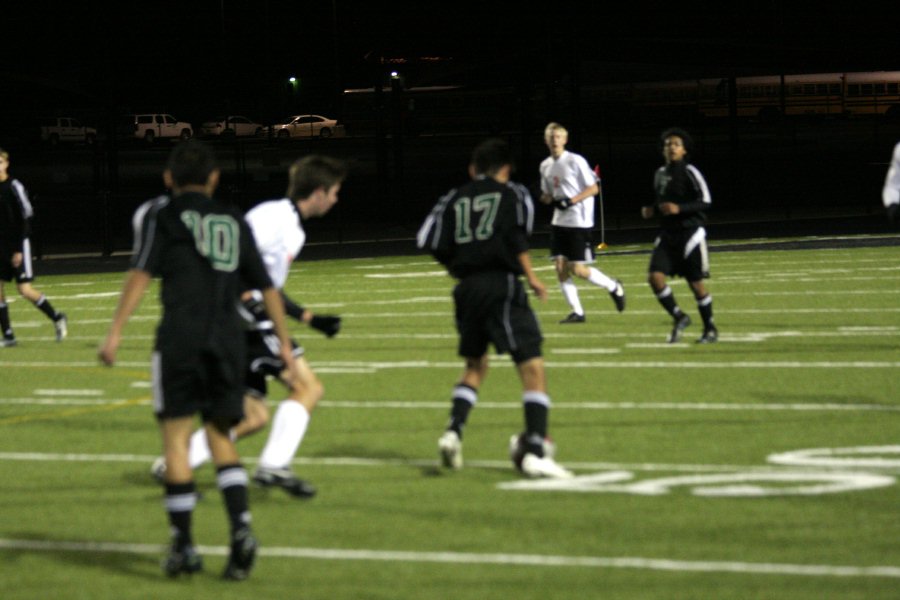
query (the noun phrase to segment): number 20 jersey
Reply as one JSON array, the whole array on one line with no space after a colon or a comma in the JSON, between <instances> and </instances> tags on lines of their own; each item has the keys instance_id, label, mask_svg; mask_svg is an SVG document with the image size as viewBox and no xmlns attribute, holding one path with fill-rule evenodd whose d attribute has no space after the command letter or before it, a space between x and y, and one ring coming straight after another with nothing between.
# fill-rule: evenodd
<instances>
[{"instance_id":1,"label":"number 20 jersey","mask_svg":"<svg viewBox=\"0 0 900 600\"><path fill-rule=\"evenodd\" d=\"M131 267L162 278L161 298L163 313L157 333L157 349L173 354L188 353L197 348L220 349L243 339L243 328L237 310L238 299L244 281L260 290L272 286L256 247L252 233L238 211L200 193L186 193L170 199L166 195L147 202L136 211L133 219L134 233L134 250Z\"/></svg>"}]
</instances>

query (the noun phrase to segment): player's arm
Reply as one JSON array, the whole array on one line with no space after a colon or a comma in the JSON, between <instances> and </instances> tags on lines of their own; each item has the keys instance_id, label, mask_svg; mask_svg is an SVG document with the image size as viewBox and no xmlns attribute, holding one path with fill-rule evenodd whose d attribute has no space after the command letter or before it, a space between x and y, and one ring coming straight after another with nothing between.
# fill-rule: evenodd
<instances>
[{"instance_id":1,"label":"player's arm","mask_svg":"<svg viewBox=\"0 0 900 600\"><path fill-rule=\"evenodd\" d=\"M285 310L280 291L271 286L262 289L263 300L267 313L272 321L274 330L280 341L280 349L281 357L287 367L286 379L290 382L297 381L299 376L292 353L293 347L286 324Z\"/></svg>"},{"instance_id":2,"label":"player's arm","mask_svg":"<svg viewBox=\"0 0 900 600\"><path fill-rule=\"evenodd\" d=\"M532 268L530 256L526 250L518 254L517 257L529 286L534 292L537 297L542 301L547 301L547 288L535 274Z\"/></svg>"},{"instance_id":3,"label":"player's arm","mask_svg":"<svg viewBox=\"0 0 900 600\"><path fill-rule=\"evenodd\" d=\"M688 202L678 203L667 202L659 204L659 211L664 215L672 215L679 214L688 215L709 210L711 203L711 196L706 182L700 171L691 165L687 165L687 178L690 181L695 193L694 199Z\"/></svg>"},{"instance_id":4,"label":"player's arm","mask_svg":"<svg viewBox=\"0 0 900 600\"><path fill-rule=\"evenodd\" d=\"M341 325L341 317L334 315L318 315L296 303L281 290L281 295L287 316L304 323L330 337L334 336L339 332Z\"/></svg>"},{"instance_id":5,"label":"player's arm","mask_svg":"<svg viewBox=\"0 0 900 600\"><path fill-rule=\"evenodd\" d=\"M900 143L895 148L890 166L887 172L882 193L882 198L889 220L894 223L900 222Z\"/></svg>"},{"instance_id":6,"label":"player's arm","mask_svg":"<svg viewBox=\"0 0 900 600\"><path fill-rule=\"evenodd\" d=\"M118 304L109 330L105 339L98 350L98 356L105 365L112 366L115 362L123 328L140 303L151 280L151 273L138 269L131 269L127 273Z\"/></svg>"}]
</instances>

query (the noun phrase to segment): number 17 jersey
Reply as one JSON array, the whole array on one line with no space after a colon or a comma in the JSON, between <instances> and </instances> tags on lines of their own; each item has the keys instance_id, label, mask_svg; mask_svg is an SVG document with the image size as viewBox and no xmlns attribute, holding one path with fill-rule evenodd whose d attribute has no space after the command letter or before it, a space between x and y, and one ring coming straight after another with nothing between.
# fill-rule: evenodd
<instances>
[{"instance_id":1,"label":"number 17 jersey","mask_svg":"<svg viewBox=\"0 0 900 600\"><path fill-rule=\"evenodd\" d=\"M534 209L530 195L524 186L514 183L500 183L489 177L480 177L450 192L440 199L420 229L417 240L418 246L428 251L447 268L452 276L461 279L473 274L490 271L511 272L518 275L523 273L517 256L529 249L527 240L533 225Z\"/></svg>"}]
</instances>

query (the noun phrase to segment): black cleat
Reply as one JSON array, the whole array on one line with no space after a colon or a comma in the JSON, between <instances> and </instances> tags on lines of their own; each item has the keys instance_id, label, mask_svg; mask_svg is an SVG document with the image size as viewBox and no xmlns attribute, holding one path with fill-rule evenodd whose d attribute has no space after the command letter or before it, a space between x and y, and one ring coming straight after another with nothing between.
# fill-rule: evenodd
<instances>
[{"instance_id":1,"label":"black cleat","mask_svg":"<svg viewBox=\"0 0 900 600\"><path fill-rule=\"evenodd\" d=\"M280 487L293 496L301 498L311 498L316 495L317 491L315 487L303 480L298 478L290 469L275 469L262 467L258 467L253 476L253 482L262 487Z\"/></svg>"},{"instance_id":2,"label":"black cleat","mask_svg":"<svg viewBox=\"0 0 900 600\"><path fill-rule=\"evenodd\" d=\"M579 315L573 311L565 318L559 321L560 324L579 323L585 323L586 319L585 315Z\"/></svg>"},{"instance_id":3,"label":"black cleat","mask_svg":"<svg viewBox=\"0 0 900 600\"><path fill-rule=\"evenodd\" d=\"M188 545L180 549L172 548L169 554L162 562L162 568L166 575L173 578L183 573L190 575L203 569L202 557L196 552L193 546Z\"/></svg>"},{"instance_id":4,"label":"black cleat","mask_svg":"<svg viewBox=\"0 0 900 600\"><path fill-rule=\"evenodd\" d=\"M691 325L691 318L686 314L682 314L682 316L676 319L672 330L668 338L668 343L676 343L681 339L684 329Z\"/></svg>"},{"instance_id":5,"label":"black cleat","mask_svg":"<svg viewBox=\"0 0 900 600\"><path fill-rule=\"evenodd\" d=\"M698 344L705 344L714 343L718 341L718 333L717 329L713 326L704 329L703 333L700 338L696 339Z\"/></svg>"},{"instance_id":6,"label":"black cleat","mask_svg":"<svg viewBox=\"0 0 900 600\"><path fill-rule=\"evenodd\" d=\"M616 280L616 287L614 291L609 292L610 296L614 302L618 312L624 311L626 299L625 295L625 291L623 286L620 280Z\"/></svg>"},{"instance_id":7,"label":"black cleat","mask_svg":"<svg viewBox=\"0 0 900 600\"><path fill-rule=\"evenodd\" d=\"M229 559L222 576L225 580L232 580L239 581L247 579L249 575L253 565L258 547L258 542L248 527L243 527L233 534L231 544Z\"/></svg>"},{"instance_id":8,"label":"black cleat","mask_svg":"<svg viewBox=\"0 0 900 600\"><path fill-rule=\"evenodd\" d=\"M17 339L13 336L4 336L0 342L0 347L12 347L17 345Z\"/></svg>"}]
</instances>

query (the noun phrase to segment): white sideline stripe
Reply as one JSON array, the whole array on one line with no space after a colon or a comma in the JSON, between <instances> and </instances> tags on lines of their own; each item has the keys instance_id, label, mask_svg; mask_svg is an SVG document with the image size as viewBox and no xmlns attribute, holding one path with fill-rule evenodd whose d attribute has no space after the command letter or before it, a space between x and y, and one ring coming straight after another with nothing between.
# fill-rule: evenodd
<instances>
[{"instance_id":1,"label":"white sideline stripe","mask_svg":"<svg viewBox=\"0 0 900 600\"><path fill-rule=\"evenodd\" d=\"M619 369L646 369L651 368L670 369L674 368L695 369L879 369L900 368L900 361L737 361L733 362L719 361L704 362L700 361L619 361L612 360L603 362L590 362L586 361L570 362L546 361L546 368L563 369L571 368L578 369L610 368ZM460 369L460 363L456 361L416 361L382 362L343 361L337 362L310 362L314 369L339 369L343 372L368 372L381 369ZM89 361L0 361L0 368L95 368L100 366L99 362ZM149 369L149 362L116 362L117 367ZM491 367L513 367L512 361L497 360Z\"/></svg>"},{"instance_id":2,"label":"white sideline stripe","mask_svg":"<svg viewBox=\"0 0 900 600\"><path fill-rule=\"evenodd\" d=\"M573 567L650 570L674 572L693 572L804 576L809 577L867 577L900 578L900 566L884 566L825 565L780 563L758 563L734 561L696 561L635 557L605 557L491 553L393 551L387 550L286 547L263 547L258 552L261 557L353 561L526 566L547 567ZM0 549L54 552L79 552L137 554L162 554L167 550L163 545L104 542L77 542L0 539ZM198 553L207 555L226 556L230 549L224 546L197 546Z\"/></svg>"},{"instance_id":3,"label":"white sideline stripe","mask_svg":"<svg viewBox=\"0 0 900 600\"><path fill-rule=\"evenodd\" d=\"M57 396L101 396L104 394L104 390L94 389L36 389L32 392L36 395Z\"/></svg>"},{"instance_id":4,"label":"white sideline stripe","mask_svg":"<svg viewBox=\"0 0 900 600\"><path fill-rule=\"evenodd\" d=\"M552 348L549 353L558 354L613 354L620 353L622 350L615 348Z\"/></svg>"},{"instance_id":5,"label":"white sideline stripe","mask_svg":"<svg viewBox=\"0 0 900 600\"><path fill-rule=\"evenodd\" d=\"M127 402L127 400L100 399L64 398L7 398L9 399L0 398L0 405L37 405L60 406L74 405L78 406L99 405L110 405Z\"/></svg>"},{"instance_id":6,"label":"white sideline stripe","mask_svg":"<svg viewBox=\"0 0 900 600\"><path fill-rule=\"evenodd\" d=\"M779 465L677 464L653 463L571 462L567 461L566 466L574 470L594 472L601 471L631 471L703 473L732 473L736 472L771 473L784 473L784 467ZM44 453L33 452L0 452L0 461L94 463L136 463L146 465L149 474L149 466L159 456L128 454ZM291 465L342 467L434 467L438 462L436 458L381 459L365 457L298 457L292 461ZM466 467L475 469L502 470L511 468L510 460L466 460ZM832 471L836 468L846 468L846 465L814 464L792 464L792 470L816 473ZM246 464L255 464L258 460L251 457L241 458Z\"/></svg>"},{"instance_id":7,"label":"white sideline stripe","mask_svg":"<svg viewBox=\"0 0 900 600\"><path fill-rule=\"evenodd\" d=\"M681 411L820 412L900 412L900 406L876 404L800 403L706 403L620 402L554 402L553 410L666 410ZM449 402L435 401L323 401L319 403L323 408L346 409L406 409L410 410L429 409L445 410L449 406ZM130 402L126 399L98 399L94 400L74 398L0 398L0 405L112 405ZM480 409L521 410L521 402L489 402L481 401L477 404ZM317 372L361 372L363 371L335 369L333 370L317 370ZM132 405L137 406L150 404L150 399ZM133 387L149 387L149 382L136 382L142 385Z\"/></svg>"},{"instance_id":8,"label":"white sideline stripe","mask_svg":"<svg viewBox=\"0 0 900 600\"><path fill-rule=\"evenodd\" d=\"M665 410L688 411L786 411L809 412L821 411L826 412L900 412L900 406L875 404L801 403L764 403L758 404L716 403L608 402L555 402L552 410ZM325 408L362 408L381 409L385 408L408 409L447 409L449 402L376 401L323 401L319 404ZM521 409L521 402L491 402L479 401L477 407L481 409L501 409L516 410Z\"/></svg>"},{"instance_id":9,"label":"white sideline stripe","mask_svg":"<svg viewBox=\"0 0 900 600\"><path fill-rule=\"evenodd\" d=\"M746 369L769 368L784 368L788 369L801 368L836 368L875 369L900 367L900 361L736 361L732 362L720 361L620 361L590 362L586 361L570 362L546 361L546 368L633 368L637 369L654 368L689 368L706 369L723 368ZM311 362L313 367L391 369L407 369L436 368L459 369L459 362L425 361L379 362L328 361L317 362ZM510 360L494 362L491 367L510 367L514 366ZM6 364L0 361L0 366Z\"/></svg>"}]
</instances>

